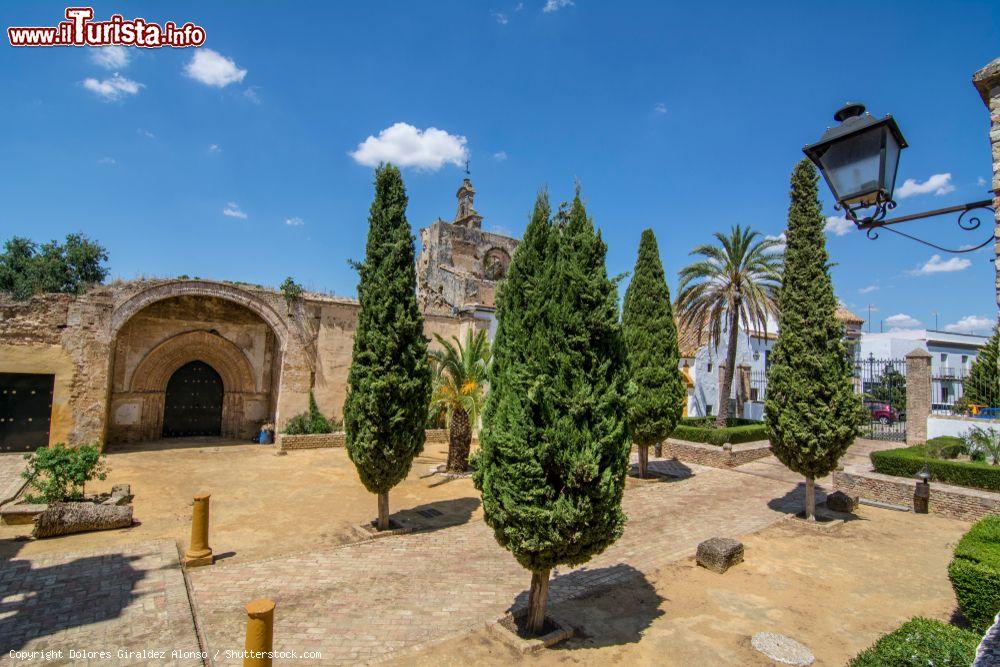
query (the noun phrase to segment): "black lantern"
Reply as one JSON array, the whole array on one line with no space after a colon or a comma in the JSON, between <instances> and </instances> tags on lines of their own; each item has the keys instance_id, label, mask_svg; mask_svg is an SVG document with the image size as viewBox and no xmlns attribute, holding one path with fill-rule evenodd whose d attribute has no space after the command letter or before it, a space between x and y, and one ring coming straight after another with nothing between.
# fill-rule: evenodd
<instances>
[{"instance_id":1,"label":"black lantern","mask_svg":"<svg viewBox=\"0 0 1000 667\"><path fill-rule=\"evenodd\" d=\"M894 118L890 114L879 120L866 113L864 104L850 103L838 110L834 117L841 124L826 130L819 141L803 148L804 152L819 169L847 217L861 228L883 218L888 210L896 207L892 198L900 152L907 144ZM859 219L857 211L875 206L874 212Z\"/></svg>"}]
</instances>

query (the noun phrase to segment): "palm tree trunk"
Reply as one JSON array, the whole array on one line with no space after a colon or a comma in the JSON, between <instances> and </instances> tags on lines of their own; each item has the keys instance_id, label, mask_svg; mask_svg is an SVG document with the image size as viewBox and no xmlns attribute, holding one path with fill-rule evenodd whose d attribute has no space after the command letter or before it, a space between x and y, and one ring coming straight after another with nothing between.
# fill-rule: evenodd
<instances>
[{"instance_id":1,"label":"palm tree trunk","mask_svg":"<svg viewBox=\"0 0 1000 667\"><path fill-rule=\"evenodd\" d=\"M735 370L738 338L738 314L739 310L738 305L730 313L727 352L724 366L722 382L720 389L718 415L714 424L719 427L724 427L729 416L730 397Z\"/></svg>"},{"instance_id":2,"label":"palm tree trunk","mask_svg":"<svg viewBox=\"0 0 1000 667\"><path fill-rule=\"evenodd\" d=\"M453 412L449 430L449 448L447 470L451 472L465 472L468 468L468 460L472 437L470 420L467 412L460 407L456 407Z\"/></svg>"},{"instance_id":3,"label":"palm tree trunk","mask_svg":"<svg viewBox=\"0 0 1000 667\"><path fill-rule=\"evenodd\" d=\"M531 585L530 584L527 624L527 632L532 635L540 635L544 628L544 624L550 573L550 569L539 572L532 572Z\"/></svg>"}]
</instances>

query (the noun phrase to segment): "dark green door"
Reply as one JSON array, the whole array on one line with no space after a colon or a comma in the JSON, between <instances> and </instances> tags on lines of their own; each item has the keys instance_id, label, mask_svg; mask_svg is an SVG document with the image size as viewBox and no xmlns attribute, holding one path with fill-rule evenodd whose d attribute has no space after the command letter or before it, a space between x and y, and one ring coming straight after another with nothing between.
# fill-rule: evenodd
<instances>
[{"instance_id":1,"label":"dark green door","mask_svg":"<svg viewBox=\"0 0 1000 667\"><path fill-rule=\"evenodd\" d=\"M49 437L54 386L54 375L44 374L0 373L0 452L28 452L49 444Z\"/></svg>"},{"instance_id":2,"label":"dark green door","mask_svg":"<svg viewBox=\"0 0 1000 667\"><path fill-rule=\"evenodd\" d=\"M200 361L193 361L179 368L171 377L167 385L165 397L163 437L210 436L217 436L221 434L221 425L224 388L221 377L210 365Z\"/></svg>"}]
</instances>

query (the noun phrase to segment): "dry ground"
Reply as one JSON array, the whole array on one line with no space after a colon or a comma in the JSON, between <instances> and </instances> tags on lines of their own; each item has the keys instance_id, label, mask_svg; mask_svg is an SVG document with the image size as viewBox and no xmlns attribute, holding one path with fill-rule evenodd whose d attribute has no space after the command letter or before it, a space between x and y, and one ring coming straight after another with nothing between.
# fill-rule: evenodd
<instances>
[{"instance_id":1,"label":"dry ground","mask_svg":"<svg viewBox=\"0 0 1000 667\"><path fill-rule=\"evenodd\" d=\"M303 450L276 457L275 447L194 439L147 443L140 448L111 450L106 457L111 472L106 480L89 483L86 491L101 492L118 483L130 483L135 496L134 513L140 525L124 530L81 534L45 540L22 541L31 532L31 525L0 526L0 558L25 557L58 552L74 552L164 538L175 539L183 548L189 544L192 496L201 491L211 492L210 544L216 555L230 562L253 560L359 540L354 526L375 518L377 498L364 489L344 449ZM430 468L446 461L447 444L429 444L415 461L409 477L390 492L390 512L402 523L439 526L462 523L481 515L479 497L469 478L453 479L428 474ZM431 518L416 513L429 509L442 513Z\"/></svg>"},{"instance_id":2,"label":"dry ground","mask_svg":"<svg viewBox=\"0 0 1000 667\"><path fill-rule=\"evenodd\" d=\"M841 665L880 636L916 614L948 620L956 606L946 571L953 547L969 524L939 517L861 507L858 519L834 528L811 527L790 519L746 538L746 562L721 576L696 566L690 558L628 585L552 606L551 610L577 626L578 637L538 654L521 657L483 631L435 645L416 655L401 656L394 664L430 666L484 664L702 665L771 665L749 646L749 637L759 631L778 631L801 641L813 651L819 665Z\"/></svg>"}]
</instances>

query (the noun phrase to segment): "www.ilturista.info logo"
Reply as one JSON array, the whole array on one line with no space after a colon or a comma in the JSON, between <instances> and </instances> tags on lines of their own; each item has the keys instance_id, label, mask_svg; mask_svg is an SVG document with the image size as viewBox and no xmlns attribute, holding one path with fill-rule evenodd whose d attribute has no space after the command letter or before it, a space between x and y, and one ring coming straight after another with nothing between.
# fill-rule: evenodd
<instances>
[{"instance_id":1,"label":"www.ilturista.info logo","mask_svg":"<svg viewBox=\"0 0 1000 667\"><path fill-rule=\"evenodd\" d=\"M66 21L60 21L57 26L41 27L24 27L12 26L7 29L10 45L17 47L93 46L117 45L149 48L172 47L176 48L197 47L205 43L206 33L204 28L189 22L179 26L171 20L161 25L148 22L142 18L127 20L121 15L112 15L108 21L92 21L95 12L89 7L70 7L65 10Z\"/></svg>"}]
</instances>

